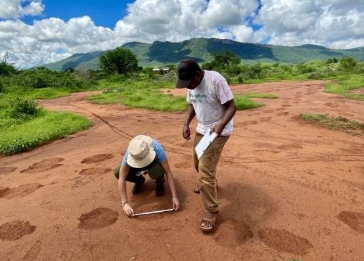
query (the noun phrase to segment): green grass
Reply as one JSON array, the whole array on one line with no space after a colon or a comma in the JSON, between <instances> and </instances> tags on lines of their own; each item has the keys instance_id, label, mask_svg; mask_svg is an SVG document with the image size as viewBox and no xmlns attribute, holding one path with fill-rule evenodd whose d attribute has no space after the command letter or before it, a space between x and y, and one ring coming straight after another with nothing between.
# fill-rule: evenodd
<instances>
[{"instance_id":1,"label":"green grass","mask_svg":"<svg viewBox=\"0 0 364 261\"><path fill-rule=\"evenodd\" d=\"M248 98L256 98L273 99L277 99L278 97L278 96L273 94L267 93L244 93L243 95Z\"/></svg>"},{"instance_id":2,"label":"green grass","mask_svg":"<svg viewBox=\"0 0 364 261\"><path fill-rule=\"evenodd\" d=\"M249 99L249 98L244 95L235 95L234 98L235 103L237 110L245 110L249 109L258 108L264 106L264 104L260 103L254 101Z\"/></svg>"},{"instance_id":3,"label":"green grass","mask_svg":"<svg viewBox=\"0 0 364 261\"><path fill-rule=\"evenodd\" d=\"M348 74L332 78L332 80L335 80L336 82L332 84L326 84L325 87L325 92L330 93L341 95L349 99L358 100L364 101L364 95L358 94L354 94L348 93L352 90L361 89L359 88L364 88L364 76L359 74Z\"/></svg>"},{"instance_id":4,"label":"green grass","mask_svg":"<svg viewBox=\"0 0 364 261\"><path fill-rule=\"evenodd\" d=\"M87 100L97 104L123 104L135 108L141 108L160 111L185 111L188 105L185 97L174 96L169 94L167 95L164 94L157 88L148 87L140 88L142 84L138 83L139 88L122 86L119 90L115 90L112 92L89 96ZM243 110L261 107L265 105L249 99L249 96L253 98L262 98L275 99L279 97L269 94L252 93L254 94L235 95L234 98L236 106L238 110Z\"/></svg>"},{"instance_id":5,"label":"green grass","mask_svg":"<svg viewBox=\"0 0 364 261\"><path fill-rule=\"evenodd\" d=\"M348 132L354 135L363 135L364 133L364 124L354 120L350 120L346 118L340 116L340 117L331 116L328 114L300 114L299 117L304 120L318 125L322 127L335 130L339 130L343 131Z\"/></svg>"},{"instance_id":6,"label":"green grass","mask_svg":"<svg viewBox=\"0 0 364 261\"><path fill-rule=\"evenodd\" d=\"M45 110L41 110L36 118L24 121L14 121L9 124L4 124L6 119L1 120L3 123L0 127L0 154L10 155L24 151L30 150L30 149L53 140L61 138L67 135L73 134L77 131L86 129L92 125L90 121L81 116L66 112L54 112Z\"/></svg>"},{"instance_id":7,"label":"green grass","mask_svg":"<svg viewBox=\"0 0 364 261\"><path fill-rule=\"evenodd\" d=\"M129 106L133 108L143 108L152 110L163 111L184 111L187 107L187 105L185 97L177 97L170 95L165 95L160 92L157 92L145 90L144 91L134 92L129 91L112 93L106 93L97 95L93 95L88 98L92 103L101 104L123 104Z\"/></svg>"}]
</instances>

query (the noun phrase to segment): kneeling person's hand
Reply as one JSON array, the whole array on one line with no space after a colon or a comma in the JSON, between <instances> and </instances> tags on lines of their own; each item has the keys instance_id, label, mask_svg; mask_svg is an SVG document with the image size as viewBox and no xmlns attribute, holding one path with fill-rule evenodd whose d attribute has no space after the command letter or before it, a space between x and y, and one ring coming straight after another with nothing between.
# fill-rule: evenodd
<instances>
[{"instance_id":1,"label":"kneeling person's hand","mask_svg":"<svg viewBox=\"0 0 364 261\"><path fill-rule=\"evenodd\" d=\"M178 198L177 197L173 197L172 200L172 202L174 210L178 210L180 207L180 203Z\"/></svg>"},{"instance_id":2,"label":"kneeling person's hand","mask_svg":"<svg viewBox=\"0 0 364 261\"><path fill-rule=\"evenodd\" d=\"M130 217L132 217L134 215L134 211L133 210L129 204L130 203L125 203L123 207L123 210L126 215Z\"/></svg>"}]
</instances>

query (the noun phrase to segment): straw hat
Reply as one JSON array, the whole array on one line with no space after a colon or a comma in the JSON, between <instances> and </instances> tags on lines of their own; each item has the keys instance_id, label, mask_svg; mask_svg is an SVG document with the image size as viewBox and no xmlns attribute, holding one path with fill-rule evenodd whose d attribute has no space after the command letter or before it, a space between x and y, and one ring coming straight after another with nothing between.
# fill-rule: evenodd
<instances>
[{"instance_id":1,"label":"straw hat","mask_svg":"<svg viewBox=\"0 0 364 261\"><path fill-rule=\"evenodd\" d=\"M154 151L153 142L152 138L148 136L142 135L138 135L130 141L128 149L129 153L127 158L127 162L129 166L136 168L143 168L147 166L152 163L156 156L156 152Z\"/></svg>"}]
</instances>

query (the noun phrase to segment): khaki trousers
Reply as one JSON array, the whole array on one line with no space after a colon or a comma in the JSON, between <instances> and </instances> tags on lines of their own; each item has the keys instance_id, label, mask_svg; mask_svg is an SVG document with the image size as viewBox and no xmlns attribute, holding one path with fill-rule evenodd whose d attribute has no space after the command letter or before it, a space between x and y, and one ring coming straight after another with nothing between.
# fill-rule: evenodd
<instances>
[{"instance_id":1,"label":"khaki trousers","mask_svg":"<svg viewBox=\"0 0 364 261\"><path fill-rule=\"evenodd\" d=\"M199 160L194 149L193 148L194 165L196 170L199 174L199 178L200 192L206 212L210 212L215 213L219 211L219 206L217 194L217 186L216 171L218 162L224 146L228 140L229 136L225 137L217 137L215 140L208 148ZM194 148L195 148L203 136L197 133L194 140Z\"/></svg>"}]
</instances>

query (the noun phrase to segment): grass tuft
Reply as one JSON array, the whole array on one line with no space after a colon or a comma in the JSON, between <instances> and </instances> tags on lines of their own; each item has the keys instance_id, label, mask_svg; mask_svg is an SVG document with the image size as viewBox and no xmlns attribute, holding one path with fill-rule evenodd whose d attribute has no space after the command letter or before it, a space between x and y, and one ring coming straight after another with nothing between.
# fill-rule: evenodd
<instances>
[{"instance_id":1,"label":"grass tuft","mask_svg":"<svg viewBox=\"0 0 364 261\"><path fill-rule=\"evenodd\" d=\"M363 135L364 133L364 124L354 120L350 120L344 117L338 116L340 117L331 116L328 114L300 114L299 117L304 120L318 125L328 129L339 130L343 131L348 132L354 135Z\"/></svg>"},{"instance_id":2,"label":"grass tuft","mask_svg":"<svg viewBox=\"0 0 364 261\"><path fill-rule=\"evenodd\" d=\"M278 99L278 96L273 94L267 93L244 93L243 95L247 97L248 98L256 98L273 99Z\"/></svg>"}]
</instances>

